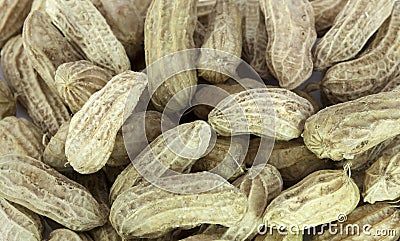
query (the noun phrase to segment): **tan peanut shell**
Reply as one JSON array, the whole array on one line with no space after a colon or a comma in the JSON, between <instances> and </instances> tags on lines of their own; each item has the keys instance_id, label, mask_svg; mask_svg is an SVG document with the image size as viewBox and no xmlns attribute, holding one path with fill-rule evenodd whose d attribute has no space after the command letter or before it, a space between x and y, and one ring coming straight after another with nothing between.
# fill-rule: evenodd
<instances>
[{"instance_id":1,"label":"tan peanut shell","mask_svg":"<svg viewBox=\"0 0 400 241\"><path fill-rule=\"evenodd\" d=\"M335 166L340 167L344 166L347 163L351 163L351 170L354 171L364 171L367 169L378 159L382 152L389 145L393 142L396 137L394 137L386 140L373 147L362 153L354 156L354 159L346 160L334 163Z\"/></svg>"},{"instance_id":2,"label":"tan peanut shell","mask_svg":"<svg viewBox=\"0 0 400 241\"><path fill-rule=\"evenodd\" d=\"M104 172L100 171L99 172L92 174L86 175L82 175L75 172L67 173L67 175L71 180L75 181L85 187L96 200L102 208L103 212L108 213L109 213L110 208L110 204L108 200L109 190L107 183L107 180Z\"/></svg>"},{"instance_id":3,"label":"tan peanut shell","mask_svg":"<svg viewBox=\"0 0 400 241\"><path fill-rule=\"evenodd\" d=\"M67 39L77 46L84 54L87 59L94 63L111 71L115 74L121 73L130 69L130 62L123 46L115 36L107 22L101 14L91 2L90 0L71 0L67 1L61 0L54 0L46 3L46 11L51 18L53 23L57 26Z\"/></svg>"},{"instance_id":4,"label":"tan peanut shell","mask_svg":"<svg viewBox=\"0 0 400 241\"><path fill-rule=\"evenodd\" d=\"M196 66L193 57L189 54L184 55L177 61L164 61L158 62L156 66L148 67L152 64L164 56L195 47L193 37L197 20L196 5L198 0L176 1L172 1L156 0L151 3L146 16L144 33L145 35L145 50L146 64L148 68L149 81L149 86L156 91L152 97L152 102L157 110L162 111L170 99L181 90L195 86L197 83L197 76L195 70L184 71L175 75L168 79L164 79L163 73L169 73L173 70L185 66ZM191 89L182 93L174 99L176 103L170 108L179 110L185 108L190 102L195 91ZM158 88L159 82L161 84Z\"/></svg>"},{"instance_id":5,"label":"tan peanut shell","mask_svg":"<svg viewBox=\"0 0 400 241\"><path fill-rule=\"evenodd\" d=\"M197 117L203 120L207 120L208 115L211 111L218 103L231 94L235 94L248 89L265 87L264 83L261 83L255 80L247 78L240 79L240 83L234 82L229 84L229 80L225 83L213 85L202 86L201 88L197 88L197 90L193 98L192 103L194 106L194 112ZM204 104L207 103L208 105Z\"/></svg>"},{"instance_id":6,"label":"tan peanut shell","mask_svg":"<svg viewBox=\"0 0 400 241\"><path fill-rule=\"evenodd\" d=\"M267 66L266 58L267 42L268 38L266 29L265 24L264 15L260 7L260 0L239 0L239 9L241 10L243 17L242 29L243 31L243 45L242 56L245 61L259 74L261 78L269 80L273 78L270 73Z\"/></svg>"},{"instance_id":7,"label":"tan peanut shell","mask_svg":"<svg viewBox=\"0 0 400 241\"><path fill-rule=\"evenodd\" d=\"M34 68L49 87L54 94L58 95L57 88L54 78L57 67L63 63L75 61L83 59L83 58L52 23L48 15L43 11L37 10L30 13L25 21L22 35L24 48L28 57Z\"/></svg>"},{"instance_id":8,"label":"tan peanut shell","mask_svg":"<svg viewBox=\"0 0 400 241\"><path fill-rule=\"evenodd\" d=\"M65 144L69 128L70 121L63 123L57 132L50 140L44 150L43 157L43 162L50 166L58 171L70 171L74 169L68 164L67 158L65 154Z\"/></svg>"},{"instance_id":9,"label":"tan peanut shell","mask_svg":"<svg viewBox=\"0 0 400 241\"><path fill-rule=\"evenodd\" d=\"M269 229L265 235L260 235L255 238L254 241L303 241L303 235L300 233L287 233L287 235L278 233L278 230Z\"/></svg>"},{"instance_id":10,"label":"tan peanut shell","mask_svg":"<svg viewBox=\"0 0 400 241\"><path fill-rule=\"evenodd\" d=\"M275 141L273 149L267 163L274 166L278 169L282 176L283 181L286 185L290 185L296 183L308 175L318 170L327 169L331 168L332 166L330 162L326 160L322 160L318 158L315 154L308 150L301 138L289 141ZM248 150L248 156L254 159L254 155L257 153L259 146L260 139L254 139L253 142L254 147ZM255 152L255 154L249 154L249 152Z\"/></svg>"},{"instance_id":11,"label":"tan peanut shell","mask_svg":"<svg viewBox=\"0 0 400 241\"><path fill-rule=\"evenodd\" d=\"M50 233L49 240L50 241L94 241L88 234L82 233L77 233L73 231L66 229L56 229Z\"/></svg>"},{"instance_id":12,"label":"tan peanut shell","mask_svg":"<svg viewBox=\"0 0 400 241\"><path fill-rule=\"evenodd\" d=\"M104 213L99 204L93 197L86 188L67 178L57 172L49 166L35 159L26 156L14 155L5 155L0 157L0 196L25 207L41 215L48 217L70 229L78 231L90 230L95 227L105 225L107 218L107 213Z\"/></svg>"},{"instance_id":13,"label":"tan peanut shell","mask_svg":"<svg viewBox=\"0 0 400 241\"><path fill-rule=\"evenodd\" d=\"M313 7L315 19L315 28L319 36L322 36L334 23L336 17L339 13L342 10L349 0L313 0L315 1L311 1L311 6Z\"/></svg>"},{"instance_id":14,"label":"tan peanut shell","mask_svg":"<svg viewBox=\"0 0 400 241\"><path fill-rule=\"evenodd\" d=\"M338 225L343 225L343 227L359 227L359 233L350 231L348 232L334 233L327 230L321 235L317 235L313 236L312 241L332 241L369 240L373 241L378 240L396 241L400 236L400 210L386 203L377 203L372 205L368 204L359 207L349 214L345 222L334 222ZM387 235L378 235L383 234L384 231Z\"/></svg>"},{"instance_id":15,"label":"tan peanut shell","mask_svg":"<svg viewBox=\"0 0 400 241\"><path fill-rule=\"evenodd\" d=\"M237 224L230 227L220 237L227 240L245 240L252 239L257 233L258 227L262 222L262 215L270 200L273 200L282 190L283 183L278 170L273 165L266 164L266 167L258 166L252 167L246 175L236 180L233 184L246 194L248 201L248 208L244 217ZM256 172L261 172L256 176Z\"/></svg>"},{"instance_id":16,"label":"tan peanut shell","mask_svg":"<svg viewBox=\"0 0 400 241\"><path fill-rule=\"evenodd\" d=\"M348 175L347 171L339 170L323 170L312 173L295 185L284 191L277 197L273 200L266 210L263 217L263 222L269 227L291 227L296 224L295 229L301 230L307 227L312 227L331 222L337 220L340 214L349 214L356 208L360 200L360 196L358 188L352 179ZM320 207L325 207L322 211Z\"/></svg>"},{"instance_id":17,"label":"tan peanut shell","mask_svg":"<svg viewBox=\"0 0 400 241\"><path fill-rule=\"evenodd\" d=\"M87 174L96 172L102 168L108 160L113 150L116 136L123 123L123 115L126 103L129 97L129 104L133 107L137 104L142 93L147 85L147 79L145 74L131 71L127 71L112 78L104 88L92 95L80 111L75 114L71 120L66 142L65 151L68 161L74 170L82 174Z\"/></svg>"},{"instance_id":18,"label":"tan peanut shell","mask_svg":"<svg viewBox=\"0 0 400 241\"><path fill-rule=\"evenodd\" d=\"M185 173L189 172L194 162L201 157L205 155L211 140L211 128L205 121L196 121L195 122L183 124L167 131L158 137L137 156L133 161L136 166L141 166L143 171L144 168L151 170L152 166L156 167L157 162L159 162L167 168L177 172ZM129 164L123 172L118 176L110 190L110 202L112 203L116 198L119 195L128 189L136 185L143 180L142 176L136 169L133 164ZM183 147L191 147L194 149L189 153L185 153L187 150ZM163 173L155 173L152 175L160 175Z\"/></svg>"},{"instance_id":19,"label":"tan peanut shell","mask_svg":"<svg viewBox=\"0 0 400 241\"><path fill-rule=\"evenodd\" d=\"M12 37L16 35L21 31L24 21L30 10L32 4L32 0L2 0L0 3L0 48L2 48L7 41Z\"/></svg>"},{"instance_id":20,"label":"tan peanut shell","mask_svg":"<svg viewBox=\"0 0 400 241\"><path fill-rule=\"evenodd\" d=\"M92 2L104 17L109 25L112 31L124 47L127 54L132 60L143 46L144 36L144 24L147 11L148 8L151 3L151 0L120 0L116 1L102 0L91 0Z\"/></svg>"},{"instance_id":21,"label":"tan peanut shell","mask_svg":"<svg viewBox=\"0 0 400 241\"><path fill-rule=\"evenodd\" d=\"M15 116L16 112L16 99L12 94L8 87L7 87L4 82L0 77L0 120L8 116Z\"/></svg>"},{"instance_id":22,"label":"tan peanut shell","mask_svg":"<svg viewBox=\"0 0 400 241\"><path fill-rule=\"evenodd\" d=\"M305 159L319 159L313 153L308 150L301 138L300 138L289 141L277 141L274 143L274 147L269 158L268 163L274 166L279 169L283 169L284 168L289 167L299 162L305 161Z\"/></svg>"},{"instance_id":23,"label":"tan peanut shell","mask_svg":"<svg viewBox=\"0 0 400 241\"><path fill-rule=\"evenodd\" d=\"M127 137L125 141L129 147L129 157L125 149L125 143L120 143L123 145L117 145L120 138L120 141L122 136L117 134L116 145L112 154L111 155L111 159L120 159L124 157L127 158L133 158L137 156L142 151L164 131L166 131L176 126L175 124L168 116L157 111L147 110L148 111L135 113L130 116L126 122L133 124L129 125L124 125L123 132ZM112 165L109 159L108 165Z\"/></svg>"},{"instance_id":24,"label":"tan peanut shell","mask_svg":"<svg viewBox=\"0 0 400 241\"><path fill-rule=\"evenodd\" d=\"M0 232L1 240L14 241L24 240L29 241L41 241L43 228L39 216L31 211L20 206L12 203L3 198L0 197Z\"/></svg>"},{"instance_id":25,"label":"tan peanut shell","mask_svg":"<svg viewBox=\"0 0 400 241\"><path fill-rule=\"evenodd\" d=\"M328 107L320 111L308 119L305 124L303 136L306 146L320 158L328 158L338 161L344 159L353 159L356 155L364 152L382 142L388 139L400 134L400 91L393 91L371 95L347 102Z\"/></svg>"},{"instance_id":26,"label":"tan peanut shell","mask_svg":"<svg viewBox=\"0 0 400 241\"><path fill-rule=\"evenodd\" d=\"M1 142L0 149L0 155L13 154L27 155L33 158L40 159L42 158L44 150L43 137L44 134L34 125L30 122L24 119L15 117L6 117L0 121L0 138Z\"/></svg>"},{"instance_id":27,"label":"tan peanut shell","mask_svg":"<svg viewBox=\"0 0 400 241\"><path fill-rule=\"evenodd\" d=\"M396 76L398 77L393 77L389 82L382 90L381 92L386 92L391 91L395 89L400 87L400 75Z\"/></svg>"},{"instance_id":28,"label":"tan peanut shell","mask_svg":"<svg viewBox=\"0 0 400 241\"><path fill-rule=\"evenodd\" d=\"M70 119L70 115L67 108L63 105L62 101L46 84L36 73L31 64L24 49L21 34L8 41L1 51L1 64L7 81L10 87L20 102L27 110L28 114L36 125L46 134L54 135L62 124Z\"/></svg>"},{"instance_id":29,"label":"tan peanut shell","mask_svg":"<svg viewBox=\"0 0 400 241\"><path fill-rule=\"evenodd\" d=\"M99 227L89 231L90 235L93 239L95 241L99 240L104 241L122 241L122 237L120 237L116 231L109 222L108 223L101 227Z\"/></svg>"},{"instance_id":30,"label":"tan peanut shell","mask_svg":"<svg viewBox=\"0 0 400 241\"><path fill-rule=\"evenodd\" d=\"M329 69L324 77L321 86L325 94L332 103L343 102L356 99L365 96L381 92L391 81L393 77L400 74L400 7L400 3L396 1L390 19L384 23L387 27L384 31L383 38L376 47L360 57L354 60L338 64Z\"/></svg>"},{"instance_id":31,"label":"tan peanut shell","mask_svg":"<svg viewBox=\"0 0 400 241\"><path fill-rule=\"evenodd\" d=\"M241 142L237 140L233 140L222 138L218 138L215 143L212 150L205 156L196 161L191 168L191 172L197 172L208 171L219 175L223 177L228 180L234 180L238 177L244 174L244 156L246 152Z\"/></svg>"},{"instance_id":32,"label":"tan peanut shell","mask_svg":"<svg viewBox=\"0 0 400 241\"><path fill-rule=\"evenodd\" d=\"M372 204L379 201L390 201L397 200L400 196L400 185L398 184L400 176L399 174L400 166L400 136L398 136L381 152L378 159L373 163L371 167L366 170L366 174L365 178L364 183L363 193L364 201Z\"/></svg>"},{"instance_id":33,"label":"tan peanut shell","mask_svg":"<svg viewBox=\"0 0 400 241\"><path fill-rule=\"evenodd\" d=\"M69 107L74 114L79 111L87 101L91 95L103 88L112 77L111 73L107 70L97 66L86 60L65 63L59 66L55 72L55 85L57 89L57 92L63 100Z\"/></svg>"},{"instance_id":34,"label":"tan peanut shell","mask_svg":"<svg viewBox=\"0 0 400 241\"><path fill-rule=\"evenodd\" d=\"M159 237L177 227L186 229L195 227L205 223L225 225L229 227L241 220L244 215L247 208L247 200L243 192L228 183L225 183L209 191L197 194L179 194L173 193L163 190L151 185L142 184L131 188L119 195L112 205L110 216L110 220L113 226L121 236L126 238L141 237L147 237L152 238ZM197 179L199 174L186 174L193 176L193 181L181 184L182 188L188 190L197 189L199 185L208 185L207 182L216 182L207 178L216 174L206 173L202 173L204 178ZM182 206L187 210L182 212Z\"/></svg>"},{"instance_id":35,"label":"tan peanut shell","mask_svg":"<svg viewBox=\"0 0 400 241\"><path fill-rule=\"evenodd\" d=\"M389 0L385 1L379 0L352 0L347 3L337 16L331 29L328 31L317 45L314 54L314 68L317 70L323 70L337 63L345 61L353 58L359 53L370 38L375 32L391 14L395 0Z\"/></svg>"},{"instance_id":36,"label":"tan peanut shell","mask_svg":"<svg viewBox=\"0 0 400 241\"><path fill-rule=\"evenodd\" d=\"M234 74L240 62L240 58L242 50L242 18L238 8L234 2L229 0L217 0L213 11L210 17L210 21L204 41L201 47L201 54L198 60L197 66L199 69L199 75L209 82L215 84L225 82L230 77L226 74Z\"/></svg>"},{"instance_id":37,"label":"tan peanut shell","mask_svg":"<svg viewBox=\"0 0 400 241\"><path fill-rule=\"evenodd\" d=\"M286 0L282 1L266 0L260 0L261 8L265 16L265 24L268 38L267 43L266 59L267 65L270 71L279 81L279 85L284 88L290 89L294 89L303 83L311 76L313 69L313 63L311 49L316 39L317 35L314 26L314 15L312 7L308 0Z\"/></svg>"},{"instance_id":38,"label":"tan peanut shell","mask_svg":"<svg viewBox=\"0 0 400 241\"><path fill-rule=\"evenodd\" d=\"M275 136L277 140L289 140L299 137L303 130L303 126L306 119L314 113L313 105L307 100L286 89L278 88L258 88L237 93L226 98L219 103L214 110L210 112L208 121L218 134L225 136L244 134L253 134L259 136L266 136L271 137Z\"/></svg>"}]
</instances>

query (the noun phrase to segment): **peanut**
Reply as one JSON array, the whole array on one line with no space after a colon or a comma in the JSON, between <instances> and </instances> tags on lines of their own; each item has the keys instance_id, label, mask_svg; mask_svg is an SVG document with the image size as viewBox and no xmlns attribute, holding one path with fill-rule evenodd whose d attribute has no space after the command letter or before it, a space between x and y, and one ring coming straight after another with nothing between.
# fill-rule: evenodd
<instances>
[{"instance_id":1,"label":"peanut","mask_svg":"<svg viewBox=\"0 0 400 241\"><path fill-rule=\"evenodd\" d=\"M136 166L140 166L151 171L153 166L155 169L158 161L167 168L177 172L187 173L190 169L195 161L203 156L206 152L211 139L211 128L205 121L195 121L197 122L188 123L180 125L163 133L162 135L158 137L133 160ZM119 194L136 185L142 181L142 177L133 164L129 164L125 170L118 176L113 185L110 192L110 201L113 202ZM190 154L185 154L185 148L181 147L183 142L188 147L194 147ZM159 173L155 174L151 173L151 175L161 175L164 173ZM146 168L142 166L146 164Z\"/></svg>"},{"instance_id":2,"label":"peanut","mask_svg":"<svg viewBox=\"0 0 400 241\"><path fill-rule=\"evenodd\" d=\"M7 41L11 38L16 35L21 31L24 21L30 10L32 4L32 0L2 0L0 3L0 9L3 9L0 13L0 48L2 48Z\"/></svg>"},{"instance_id":3,"label":"peanut","mask_svg":"<svg viewBox=\"0 0 400 241\"><path fill-rule=\"evenodd\" d=\"M120 0L116 1L100 0L91 0L92 2L104 17L117 38L123 45L128 56L133 59L142 46L144 38L144 24L147 11L148 8L151 3L151 0Z\"/></svg>"},{"instance_id":4,"label":"peanut","mask_svg":"<svg viewBox=\"0 0 400 241\"><path fill-rule=\"evenodd\" d=\"M93 229L94 230L89 231L90 234L94 241L122 241L122 239L115 230L110 223L107 223L107 224L101 227Z\"/></svg>"},{"instance_id":5,"label":"peanut","mask_svg":"<svg viewBox=\"0 0 400 241\"><path fill-rule=\"evenodd\" d=\"M205 156L196 161L191 168L191 172L196 172L209 171L219 175L226 179L230 180L234 180L245 172L243 163L245 152L243 145L240 141L236 140L231 140L223 138L218 138L212 150Z\"/></svg>"},{"instance_id":6,"label":"peanut","mask_svg":"<svg viewBox=\"0 0 400 241\"><path fill-rule=\"evenodd\" d=\"M18 97L18 99L27 110L28 114L36 125L46 134L54 135L62 124L70 119L70 115L67 108L63 105L62 101L46 84L36 73L31 64L24 49L21 34L8 41L1 51L1 63L6 79L12 90Z\"/></svg>"},{"instance_id":7,"label":"peanut","mask_svg":"<svg viewBox=\"0 0 400 241\"><path fill-rule=\"evenodd\" d=\"M111 71L115 74L121 73L130 69L130 62L123 46L115 36L103 16L89 0L71 0L67 1L61 0L55 0L46 3L46 10L52 21L60 30L68 40L76 45L84 54L87 59L94 63Z\"/></svg>"},{"instance_id":8,"label":"peanut","mask_svg":"<svg viewBox=\"0 0 400 241\"><path fill-rule=\"evenodd\" d=\"M384 141L362 153L354 156L354 159L341 161L342 162L335 162L334 165L338 166L336 167L341 167L347 163L351 163L351 167L352 171L364 171L370 167L378 158L386 147L392 143L396 137L395 137Z\"/></svg>"},{"instance_id":9,"label":"peanut","mask_svg":"<svg viewBox=\"0 0 400 241\"><path fill-rule=\"evenodd\" d=\"M371 95L323 109L308 119L305 124L303 136L306 146L320 158L329 158L336 161L344 159L354 159L355 156L364 152L382 142L388 139L400 134L400 101L399 97L400 91L394 91Z\"/></svg>"},{"instance_id":10,"label":"peanut","mask_svg":"<svg viewBox=\"0 0 400 241\"><path fill-rule=\"evenodd\" d=\"M339 214L348 214L356 208L359 202L360 198L359 190L353 180L347 176L347 172L342 170L323 170L312 173L295 185L284 191L272 201L265 211L263 218L264 223L271 227L284 227L288 228L295 225L294 230L302 230L306 227L311 227L337 220ZM322 211L320 207L327 207Z\"/></svg>"},{"instance_id":11,"label":"peanut","mask_svg":"<svg viewBox=\"0 0 400 241\"><path fill-rule=\"evenodd\" d=\"M104 88L92 95L80 111L75 114L71 120L65 146L65 151L68 161L74 170L82 174L88 174L96 172L102 168L108 160L113 150L116 136L118 131L122 126L124 117L123 116L126 102L129 97L129 103L133 108L137 103L147 84L146 74L128 71L116 76L109 81Z\"/></svg>"},{"instance_id":12,"label":"peanut","mask_svg":"<svg viewBox=\"0 0 400 241\"><path fill-rule=\"evenodd\" d=\"M267 48L267 42L268 38L266 29L265 24L264 16L261 10L259 0L240 0L239 3L239 8L243 13L243 21L242 25L243 37L243 59L248 62L251 67L259 74L261 78L268 80L273 78L270 73L268 69L265 55Z\"/></svg>"},{"instance_id":13,"label":"peanut","mask_svg":"<svg viewBox=\"0 0 400 241\"><path fill-rule=\"evenodd\" d=\"M16 98L14 98L8 87L7 87L4 82L0 77L0 120L8 116L15 116L16 112Z\"/></svg>"},{"instance_id":14,"label":"peanut","mask_svg":"<svg viewBox=\"0 0 400 241\"><path fill-rule=\"evenodd\" d=\"M400 187L398 183L398 176L400 157L400 136L398 136L382 151L377 160L373 163L371 167L366 170L366 174L364 182L364 191L363 195L364 197L364 201L372 204L379 201L390 201L397 200L400 196Z\"/></svg>"},{"instance_id":15,"label":"peanut","mask_svg":"<svg viewBox=\"0 0 400 241\"><path fill-rule=\"evenodd\" d=\"M111 208L110 221L119 234L125 238L144 237L152 238L159 237L177 227L186 229L198 226L203 223L218 224L226 226L231 226L238 222L244 215L247 205L247 200L244 194L229 183L225 183L207 192L198 194L177 194L169 192L148 184L142 184L129 189L117 197ZM200 174L186 174L192 176L192 182L182 183L181 187L188 190L197 189L199 185L208 185L207 182L216 182L212 179L208 179L211 175L218 179L216 175L209 173L202 173ZM206 178L197 179L196 175L201 175ZM182 207L187 210L182 212ZM153 208L156 204L157 208Z\"/></svg>"},{"instance_id":16,"label":"peanut","mask_svg":"<svg viewBox=\"0 0 400 241\"><path fill-rule=\"evenodd\" d=\"M338 64L329 69L322 82L322 89L330 101L334 103L352 100L365 96L381 92L391 81L393 77L400 74L400 6L400 2L396 2L390 19L383 24L388 26L384 30L383 37L379 44L367 53L354 60Z\"/></svg>"},{"instance_id":17,"label":"peanut","mask_svg":"<svg viewBox=\"0 0 400 241\"><path fill-rule=\"evenodd\" d=\"M24 48L29 59L32 65L54 94L58 95L57 88L54 78L57 67L64 63L83 59L83 58L52 23L49 17L44 11L37 10L30 13L25 21L22 35Z\"/></svg>"},{"instance_id":18,"label":"peanut","mask_svg":"<svg viewBox=\"0 0 400 241\"><path fill-rule=\"evenodd\" d=\"M199 69L199 75L209 82L212 83L220 83L224 82L229 78L229 74L234 74L240 62L240 58L242 50L242 33L241 29L242 19L239 10L234 2L229 0L217 0L215 7L210 17L210 24L203 43L200 57L199 57L197 65ZM234 59L231 55L238 57ZM219 52L223 50L223 54Z\"/></svg>"},{"instance_id":19,"label":"peanut","mask_svg":"<svg viewBox=\"0 0 400 241\"><path fill-rule=\"evenodd\" d=\"M266 59L267 65L272 74L278 79L281 87L290 89L294 89L307 80L311 76L313 68L313 63L311 49L317 37L314 25L314 15L312 5L306 0L286 0L282 1L264 0L260 1L261 8L265 16L265 24L268 38L267 43Z\"/></svg>"},{"instance_id":20,"label":"peanut","mask_svg":"<svg viewBox=\"0 0 400 241\"><path fill-rule=\"evenodd\" d=\"M51 232L49 237L49 241L93 241L93 239L88 235L84 233L79 233L79 234L67 229L58 229Z\"/></svg>"},{"instance_id":21,"label":"peanut","mask_svg":"<svg viewBox=\"0 0 400 241\"><path fill-rule=\"evenodd\" d=\"M233 185L237 187L246 194L248 201L248 208L243 218L235 225L226 229L226 230L221 236L222 239L233 240L246 240L251 239L256 236L258 227L262 221L262 216L268 203L276 197L282 190L283 182L278 170L274 167L268 164L265 167L259 166L252 167L247 174L234 182ZM257 171L262 171L256 175L255 175Z\"/></svg>"},{"instance_id":22,"label":"peanut","mask_svg":"<svg viewBox=\"0 0 400 241\"><path fill-rule=\"evenodd\" d=\"M0 147L0 155L11 154L15 154L26 155L37 159L41 159L43 155L44 150L43 137L43 133L35 126L30 122L26 120L21 118L11 117L6 117L0 121L0 140L2 141Z\"/></svg>"},{"instance_id":23,"label":"peanut","mask_svg":"<svg viewBox=\"0 0 400 241\"><path fill-rule=\"evenodd\" d=\"M315 27L317 32L319 36L323 36L329 29L334 23L336 17L344 7L347 3L350 0L315 0L310 2L312 6L314 11L315 21Z\"/></svg>"},{"instance_id":24,"label":"peanut","mask_svg":"<svg viewBox=\"0 0 400 241\"><path fill-rule=\"evenodd\" d=\"M278 169L281 174L285 184L290 185L296 183L308 175L315 171L323 169L328 169L332 166L330 162L326 160L322 160L318 158L315 154L308 150L301 138L290 141L276 141L273 149L269 158L268 163L274 166ZM258 151L257 149L254 151Z\"/></svg>"},{"instance_id":25,"label":"peanut","mask_svg":"<svg viewBox=\"0 0 400 241\"><path fill-rule=\"evenodd\" d=\"M198 88L193 98L192 104L195 105L194 110L195 115L199 118L203 120L207 120L209 114L213 108L216 105L230 94L235 94L245 90L253 88L261 88L266 86L264 84L252 79L245 78L240 80L240 84L236 82L232 83L228 83L229 81L225 83L221 84L217 84L213 86L203 86ZM206 101L210 106L204 105Z\"/></svg>"},{"instance_id":26,"label":"peanut","mask_svg":"<svg viewBox=\"0 0 400 241\"><path fill-rule=\"evenodd\" d=\"M45 148L43 155L43 162L50 166L58 171L70 171L74 169L68 164L67 158L65 154L65 144L69 128L70 122L68 121L61 125L61 126L55 135L51 138L49 142Z\"/></svg>"},{"instance_id":27,"label":"peanut","mask_svg":"<svg viewBox=\"0 0 400 241\"><path fill-rule=\"evenodd\" d=\"M276 133L276 140L289 140L299 137L303 129L305 120L314 113L313 105L307 100L286 89L276 88L258 88L240 92L240 93L228 97L221 101L209 115L208 121L213 128L221 135L226 136L244 134L253 134L259 136L273 137ZM271 127L275 122L275 128Z\"/></svg>"},{"instance_id":28,"label":"peanut","mask_svg":"<svg viewBox=\"0 0 400 241\"><path fill-rule=\"evenodd\" d=\"M103 88L112 77L112 75L106 70L97 66L86 60L67 63L65 63L59 66L55 72L55 76L54 78L57 92L63 100L69 107L73 113L78 112L93 94Z\"/></svg>"},{"instance_id":29,"label":"peanut","mask_svg":"<svg viewBox=\"0 0 400 241\"><path fill-rule=\"evenodd\" d=\"M41 233L43 230L43 226L38 215L16 204L13 204L3 198L0 198L0 215L1 221L0 230L1 240L14 241L24 240L29 241L41 241L42 237Z\"/></svg>"},{"instance_id":30,"label":"peanut","mask_svg":"<svg viewBox=\"0 0 400 241\"><path fill-rule=\"evenodd\" d=\"M8 200L21 205L41 215L48 217L70 229L78 231L82 231L89 230L95 227L101 226L107 222L107 213L104 213L101 207L88 191L86 188L70 180L57 172L49 166L35 159L26 156L14 155L9 155L4 155L0 157L0 196Z\"/></svg>"},{"instance_id":31,"label":"peanut","mask_svg":"<svg viewBox=\"0 0 400 241\"><path fill-rule=\"evenodd\" d=\"M172 67L170 61L164 62L158 62L156 67L151 68L151 64L155 62L164 56L195 47L194 43L193 36L195 30L197 17L196 9L197 0L179 1L175 1L153 0L149 8L146 17L144 30L145 38L145 50L146 64L148 68L149 82L149 86L155 90L155 92L152 97L152 102L157 110L162 111L173 96L182 90L195 86L197 83L197 76L195 70L184 71L166 80L158 87L158 83L161 73L167 72L178 67L182 64L191 66L195 66L193 56L185 56L179 61L173 61ZM171 108L180 110L186 107L190 102L195 90L191 90L183 92L174 100L178 103Z\"/></svg>"},{"instance_id":32,"label":"peanut","mask_svg":"<svg viewBox=\"0 0 400 241\"><path fill-rule=\"evenodd\" d=\"M368 40L390 15L392 11L395 0L382 1L380 0L354 0L348 2L336 17L332 27L325 35L317 45L314 54L314 68L317 70L323 70L337 63L354 58L361 50Z\"/></svg>"},{"instance_id":33,"label":"peanut","mask_svg":"<svg viewBox=\"0 0 400 241\"><path fill-rule=\"evenodd\" d=\"M131 115L125 123L133 123L129 125L125 125L123 129L124 133L129 133L129 139L125 140L126 144L129 145L129 157L133 159L135 157L148 146L148 144L154 141L163 131L167 131L175 126L174 122L166 115L159 112L149 110L144 112L139 112ZM119 140L123 142L120 145L116 145L112 154L111 153L111 158L116 160L125 158L126 160L128 156L126 153L124 141L121 137L123 135L118 135L116 140L116 144ZM112 165L110 161L109 159L108 165ZM118 150L118 146L120 147L121 150Z\"/></svg>"}]
</instances>

